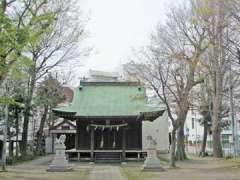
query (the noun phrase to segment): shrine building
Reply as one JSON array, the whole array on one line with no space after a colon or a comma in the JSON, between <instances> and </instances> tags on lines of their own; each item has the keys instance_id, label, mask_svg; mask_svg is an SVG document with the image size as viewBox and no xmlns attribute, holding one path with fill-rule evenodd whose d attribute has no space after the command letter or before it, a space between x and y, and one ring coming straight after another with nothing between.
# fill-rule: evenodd
<instances>
[{"instance_id":1,"label":"shrine building","mask_svg":"<svg viewBox=\"0 0 240 180\"><path fill-rule=\"evenodd\" d=\"M161 148L167 151L168 145L168 126L166 113L164 108L151 106L148 102L146 94L146 90L139 82L113 81L100 82L96 81L88 81L82 80L77 88L74 89L72 102L67 106L58 107L53 110L56 116L63 119L63 121L54 127L50 132L54 135L67 134L66 144L67 148L66 152L69 156L69 158L76 158L79 160L86 160L96 162L124 162L128 160L139 160L143 159L146 153L145 144L147 136L150 135L155 139L159 147L164 143L164 148ZM161 123L164 125L161 128Z\"/></svg>"}]
</instances>

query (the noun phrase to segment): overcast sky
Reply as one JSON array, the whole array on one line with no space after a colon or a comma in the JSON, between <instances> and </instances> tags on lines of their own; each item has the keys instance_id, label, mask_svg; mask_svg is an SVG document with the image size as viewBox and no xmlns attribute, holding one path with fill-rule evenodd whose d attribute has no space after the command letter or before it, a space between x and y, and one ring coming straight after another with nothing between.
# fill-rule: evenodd
<instances>
[{"instance_id":1,"label":"overcast sky","mask_svg":"<svg viewBox=\"0 0 240 180\"><path fill-rule=\"evenodd\" d=\"M88 71L89 69L109 71L115 71L120 65L129 61L129 57L131 53L131 49L143 46L147 44L151 33L159 22L164 21L165 15L172 3L178 2L181 0L81 0L81 8L84 14L89 16L90 19L87 25L89 36L86 43L94 47L94 54L84 59L83 66L79 69L81 74Z\"/></svg>"},{"instance_id":2,"label":"overcast sky","mask_svg":"<svg viewBox=\"0 0 240 180\"><path fill-rule=\"evenodd\" d=\"M115 71L119 70L121 65L129 61L131 54L133 48L137 49L147 44L151 33L155 28L159 22L164 22L166 13L168 12L169 8L185 0L79 0L80 7L83 12L83 15L89 18L87 25L88 37L86 41L81 45L91 46L95 48L91 56L83 59L81 63L81 67L69 65L70 68L65 67L66 70L71 69L75 76L74 85L78 84L79 78L87 74L89 69L96 70L111 71Z\"/></svg>"}]
</instances>

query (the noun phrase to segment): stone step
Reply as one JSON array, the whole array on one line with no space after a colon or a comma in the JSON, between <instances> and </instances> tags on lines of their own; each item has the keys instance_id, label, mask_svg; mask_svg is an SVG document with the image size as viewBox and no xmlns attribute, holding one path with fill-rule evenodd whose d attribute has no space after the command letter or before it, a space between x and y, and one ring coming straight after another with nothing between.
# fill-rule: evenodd
<instances>
[{"instance_id":1,"label":"stone step","mask_svg":"<svg viewBox=\"0 0 240 180\"><path fill-rule=\"evenodd\" d=\"M114 162L118 163L121 162L121 153L110 153L103 152L99 153L96 153L95 156L95 162L100 163L104 163L108 162L109 163L116 163Z\"/></svg>"}]
</instances>

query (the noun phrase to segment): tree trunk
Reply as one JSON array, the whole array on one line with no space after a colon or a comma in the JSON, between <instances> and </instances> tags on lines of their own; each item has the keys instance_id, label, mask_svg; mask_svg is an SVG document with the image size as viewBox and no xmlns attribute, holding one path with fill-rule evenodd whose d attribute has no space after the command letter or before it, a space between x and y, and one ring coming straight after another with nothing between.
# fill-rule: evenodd
<instances>
[{"instance_id":1,"label":"tree trunk","mask_svg":"<svg viewBox=\"0 0 240 180\"><path fill-rule=\"evenodd\" d=\"M34 66L32 70L32 75L31 75L29 88L28 92L28 96L25 105L25 110L24 115L23 130L22 134L21 151L22 155L24 158L27 154L27 150L28 136L29 118L30 120L31 107L32 99L35 86L36 78L36 74Z\"/></svg>"},{"instance_id":2,"label":"tree trunk","mask_svg":"<svg viewBox=\"0 0 240 180\"><path fill-rule=\"evenodd\" d=\"M184 139L185 141L184 134L184 125L180 127L177 131L177 145L176 158L178 161L182 161L187 159L185 149L185 144Z\"/></svg>"},{"instance_id":3,"label":"tree trunk","mask_svg":"<svg viewBox=\"0 0 240 180\"><path fill-rule=\"evenodd\" d=\"M215 20L217 22L213 22L214 27L213 28L213 44L214 46L212 54L213 55L211 60L212 62L212 73L211 71L212 77L212 87L213 85L212 96L213 107L212 116L212 125L213 147L213 156L217 158L223 157L222 147L221 142L221 118L220 116L222 104L223 88L224 75L226 71L227 68L228 70L228 65L227 61L228 57L226 56L225 49L226 44L225 43L225 38L229 38L227 37L223 37L227 34L225 34L226 30L224 26L223 25L223 21L226 17L225 3L221 2L217 3L214 3L215 8L217 13L216 16L217 16Z\"/></svg>"},{"instance_id":4,"label":"tree trunk","mask_svg":"<svg viewBox=\"0 0 240 180\"><path fill-rule=\"evenodd\" d=\"M212 121L212 126L213 144L213 156L217 158L219 158L223 157L222 147L221 142L221 120L220 113L222 102L222 82L223 78L221 74L222 73L218 71L220 70L216 70L215 75L213 81L214 87L213 97L213 102Z\"/></svg>"},{"instance_id":5,"label":"tree trunk","mask_svg":"<svg viewBox=\"0 0 240 180\"><path fill-rule=\"evenodd\" d=\"M5 124L4 122L5 126L4 128L3 126L3 140L2 155L2 171L5 171L6 169L6 152L7 136L8 120L8 115L9 111L8 109L8 105L6 105L5 110L5 118L4 116Z\"/></svg>"},{"instance_id":6,"label":"tree trunk","mask_svg":"<svg viewBox=\"0 0 240 180\"><path fill-rule=\"evenodd\" d=\"M212 127L213 143L213 156L218 158L223 157L221 141L221 125L220 120L221 120L219 116L220 104L219 98L217 95L213 100L213 118L212 116L213 123Z\"/></svg>"},{"instance_id":7,"label":"tree trunk","mask_svg":"<svg viewBox=\"0 0 240 180\"><path fill-rule=\"evenodd\" d=\"M18 160L19 152L19 141L18 143L19 139L19 114L16 109L16 154L15 155Z\"/></svg>"},{"instance_id":8,"label":"tree trunk","mask_svg":"<svg viewBox=\"0 0 240 180\"><path fill-rule=\"evenodd\" d=\"M44 110L41 120L39 129L37 133L37 140L36 151L38 155L43 155L43 149L42 145L43 137L43 131L45 123L47 118L48 110L48 105L44 105Z\"/></svg>"},{"instance_id":9,"label":"tree trunk","mask_svg":"<svg viewBox=\"0 0 240 180\"><path fill-rule=\"evenodd\" d=\"M213 156L217 158L219 158L223 157L222 147L221 142L221 130L220 125L218 125L215 123L214 123L212 131L213 139Z\"/></svg>"},{"instance_id":10,"label":"tree trunk","mask_svg":"<svg viewBox=\"0 0 240 180\"><path fill-rule=\"evenodd\" d=\"M179 108L179 112L177 116L177 120L178 124L177 129L177 144L176 159L182 161L187 159L185 149L185 144L184 139L185 141L184 132L184 126L186 119L189 108L189 104L187 100L186 102L185 99L182 103L182 106L180 110Z\"/></svg>"},{"instance_id":11,"label":"tree trunk","mask_svg":"<svg viewBox=\"0 0 240 180\"><path fill-rule=\"evenodd\" d=\"M21 147L20 145L21 149L21 156L25 157L27 154L27 150L28 134L28 130L29 124L30 114L31 102L32 101L28 100L25 105L24 120L23 127L22 138Z\"/></svg>"},{"instance_id":12,"label":"tree trunk","mask_svg":"<svg viewBox=\"0 0 240 180\"><path fill-rule=\"evenodd\" d=\"M9 140L8 148L9 154L9 159L12 159L13 158L13 154L14 142L11 140Z\"/></svg>"},{"instance_id":13,"label":"tree trunk","mask_svg":"<svg viewBox=\"0 0 240 180\"><path fill-rule=\"evenodd\" d=\"M175 161L175 157L176 145L176 130L177 129L173 128L171 136L171 141L170 156L170 167L176 167Z\"/></svg>"},{"instance_id":14,"label":"tree trunk","mask_svg":"<svg viewBox=\"0 0 240 180\"><path fill-rule=\"evenodd\" d=\"M201 150L199 156L205 157L206 155L206 147L207 139L208 125L208 119L206 118L204 118L204 127L203 138L201 146Z\"/></svg>"},{"instance_id":15,"label":"tree trunk","mask_svg":"<svg viewBox=\"0 0 240 180\"><path fill-rule=\"evenodd\" d=\"M221 132L219 128L214 128L212 132L213 132L213 156L219 158L223 157L222 147L221 142L221 137L220 139L221 133Z\"/></svg>"}]
</instances>

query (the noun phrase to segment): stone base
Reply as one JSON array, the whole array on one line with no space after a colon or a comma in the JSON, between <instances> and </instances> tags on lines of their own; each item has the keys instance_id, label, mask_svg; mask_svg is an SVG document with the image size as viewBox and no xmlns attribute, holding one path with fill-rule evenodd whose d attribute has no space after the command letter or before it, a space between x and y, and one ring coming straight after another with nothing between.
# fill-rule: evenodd
<instances>
[{"instance_id":1,"label":"stone base","mask_svg":"<svg viewBox=\"0 0 240 180\"><path fill-rule=\"evenodd\" d=\"M48 169L46 170L49 172L68 172L73 171L73 166L67 165L69 166L63 167L50 165Z\"/></svg>"},{"instance_id":2,"label":"stone base","mask_svg":"<svg viewBox=\"0 0 240 180\"><path fill-rule=\"evenodd\" d=\"M50 167L46 170L49 172L64 172L71 171L73 170L73 166L68 164L68 160L66 159L65 150L66 149L64 145L62 144L56 144L55 147L56 153L53 160L49 166Z\"/></svg>"},{"instance_id":3,"label":"stone base","mask_svg":"<svg viewBox=\"0 0 240 180\"><path fill-rule=\"evenodd\" d=\"M151 172L161 172L165 171L165 169L161 167L144 167L143 166L142 171Z\"/></svg>"},{"instance_id":4,"label":"stone base","mask_svg":"<svg viewBox=\"0 0 240 180\"><path fill-rule=\"evenodd\" d=\"M155 157L150 157L152 158L147 158L144 163L143 168L142 170L145 171L164 171L164 170L161 165L160 162L160 161L157 157L153 158Z\"/></svg>"}]
</instances>

